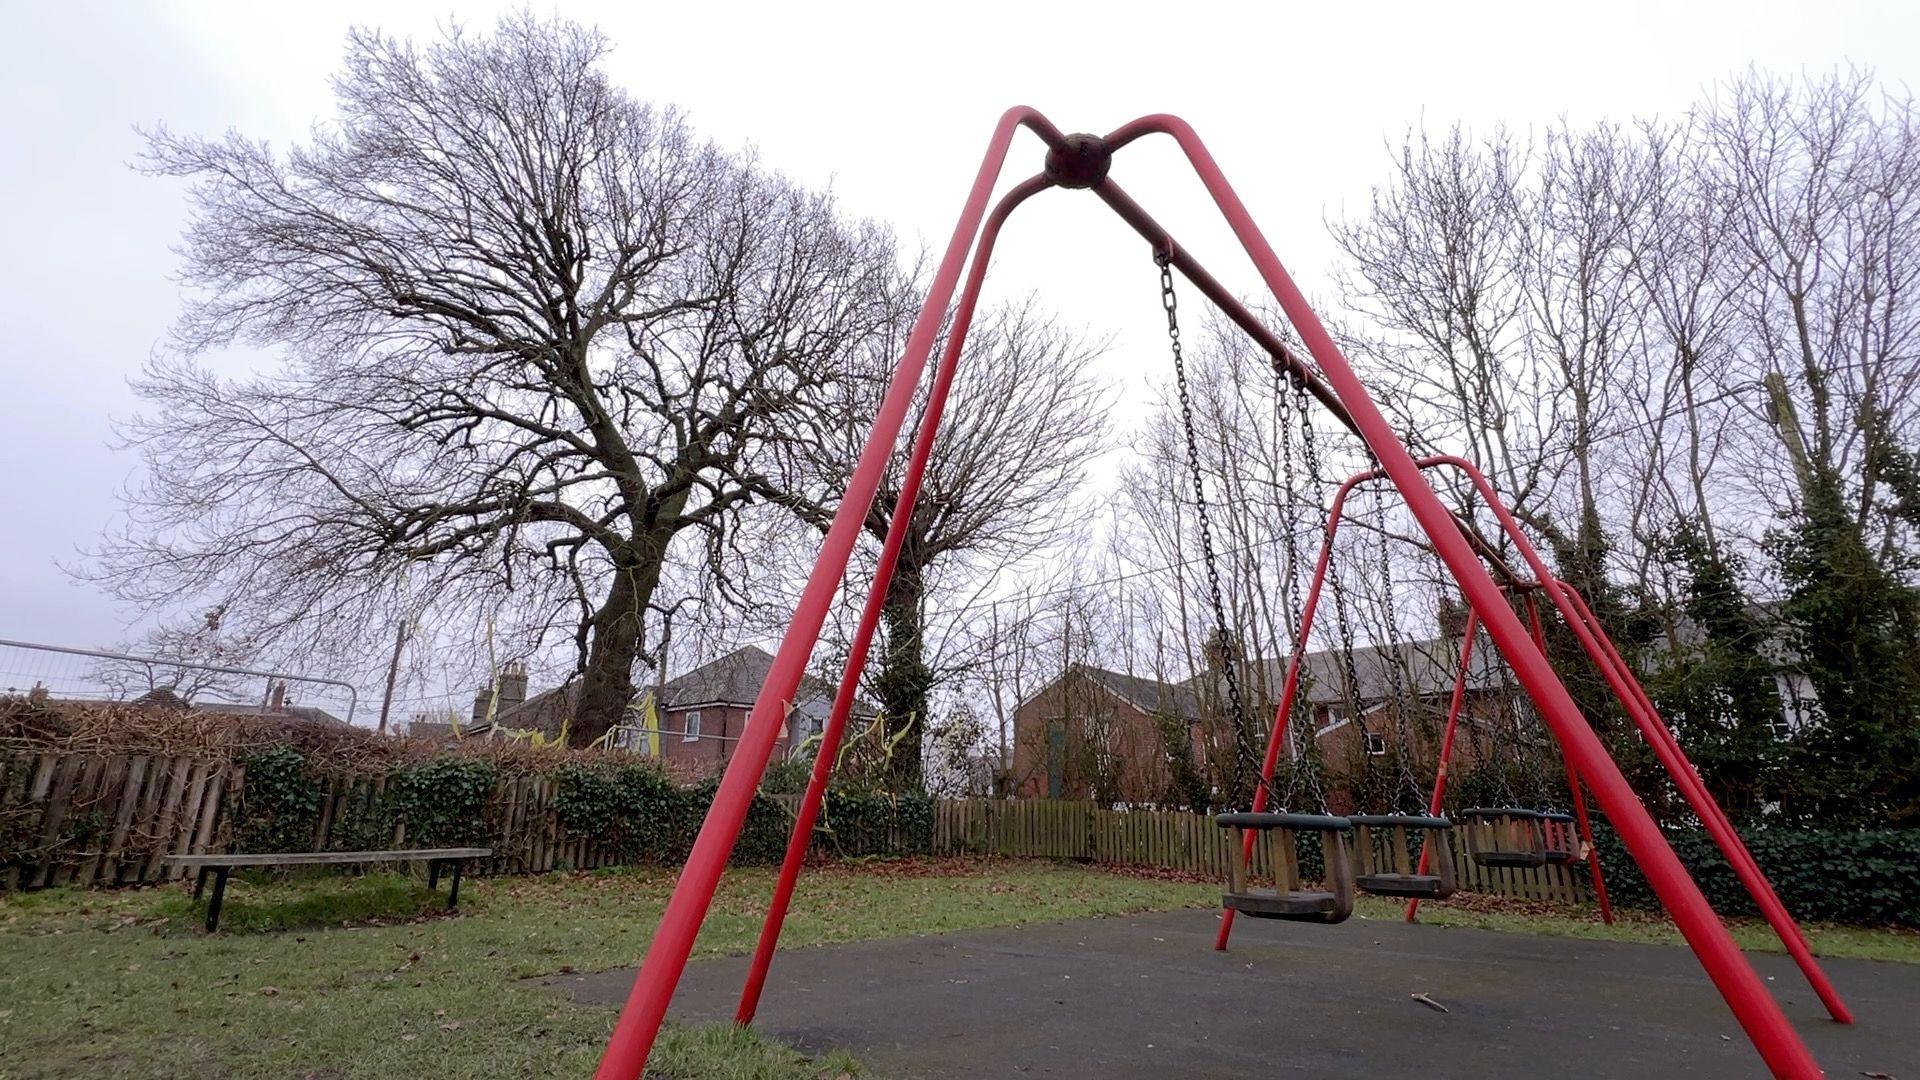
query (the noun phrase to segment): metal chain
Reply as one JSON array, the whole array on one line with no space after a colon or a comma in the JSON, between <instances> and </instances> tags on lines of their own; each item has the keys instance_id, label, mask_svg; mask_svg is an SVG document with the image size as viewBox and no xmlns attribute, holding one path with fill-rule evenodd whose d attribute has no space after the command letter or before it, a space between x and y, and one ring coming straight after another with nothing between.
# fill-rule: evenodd
<instances>
[{"instance_id":1,"label":"metal chain","mask_svg":"<svg viewBox=\"0 0 1920 1080\"><path fill-rule=\"evenodd\" d=\"M1283 368L1277 357L1273 366L1274 384L1274 421L1281 461L1281 482L1284 493L1282 532L1287 566L1282 585L1289 620L1288 629L1290 645L1296 652L1305 650L1300 631L1305 621L1300 573L1301 565L1296 527L1298 519L1299 500L1295 480L1292 426L1283 406L1288 385ZM1289 746L1313 747L1310 712L1303 744L1300 718L1303 704L1297 690L1290 715L1286 718ZM1303 770L1315 768L1306 753L1289 753L1287 790L1279 805L1290 807ZM1304 392L1296 382L1295 391Z\"/></svg>"},{"instance_id":2,"label":"metal chain","mask_svg":"<svg viewBox=\"0 0 1920 1080\"><path fill-rule=\"evenodd\" d=\"M1227 691L1230 719L1234 729L1236 755L1243 770L1247 770L1257 783L1265 784L1252 746L1248 721L1241 694L1235 656L1228 651L1230 639L1203 481L1203 472L1185 366L1170 253L1164 247L1155 250L1155 261L1160 271L1161 301L1165 312L1199 532L1216 640L1208 646L1224 653L1221 664Z\"/></svg>"},{"instance_id":3,"label":"metal chain","mask_svg":"<svg viewBox=\"0 0 1920 1080\"><path fill-rule=\"evenodd\" d=\"M1395 708L1396 753L1399 775L1392 798L1394 811L1401 809L1402 794L1410 794L1415 805L1420 802L1421 790L1410 763L1412 740L1409 713L1417 706L1418 696L1412 685L1411 673L1400 636L1395 608L1396 590L1392 573L1387 526L1388 497L1384 489L1378 489L1380 510L1379 557L1385 629L1394 688L1392 698L1399 703Z\"/></svg>"},{"instance_id":4,"label":"metal chain","mask_svg":"<svg viewBox=\"0 0 1920 1080\"><path fill-rule=\"evenodd\" d=\"M1295 380L1294 387L1296 414L1302 437L1302 452L1312 490L1313 504L1316 508L1325 509L1324 480L1320 464L1305 380ZM1328 807L1322 782L1318 746L1318 730L1313 728L1311 706L1306 710L1309 718L1307 752L1302 758L1307 764L1308 781L1317 808L1323 811ZM1347 678L1353 679L1350 647L1346 654L1348 662ZM1308 643L1302 642L1299 646L1304 650Z\"/></svg>"}]
</instances>

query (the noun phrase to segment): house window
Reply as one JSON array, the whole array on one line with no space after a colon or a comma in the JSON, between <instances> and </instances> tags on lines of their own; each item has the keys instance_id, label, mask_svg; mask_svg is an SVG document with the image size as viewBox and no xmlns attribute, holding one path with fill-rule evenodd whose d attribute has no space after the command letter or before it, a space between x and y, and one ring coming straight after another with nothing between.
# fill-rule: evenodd
<instances>
[{"instance_id":1,"label":"house window","mask_svg":"<svg viewBox=\"0 0 1920 1080\"><path fill-rule=\"evenodd\" d=\"M1366 753L1370 756L1384 756L1387 751L1387 742L1383 734L1374 732L1366 732L1364 736Z\"/></svg>"},{"instance_id":2,"label":"house window","mask_svg":"<svg viewBox=\"0 0 1920 1080\"><path fill-rule=\"evenodd\" d=\"M701 711L693 710L685 713L683 742L698 741L701 737Z\"/></svg>"}]
</instances>

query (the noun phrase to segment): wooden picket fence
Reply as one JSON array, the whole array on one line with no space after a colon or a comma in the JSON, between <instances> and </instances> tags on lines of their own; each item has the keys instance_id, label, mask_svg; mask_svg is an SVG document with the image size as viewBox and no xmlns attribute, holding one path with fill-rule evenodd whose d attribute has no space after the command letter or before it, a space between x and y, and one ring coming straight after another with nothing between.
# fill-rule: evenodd
<instances>
[{"instance_id":1,"label":"wooden picket fence","mask_svg":"<svg viewBox=\"0 0 1920 1080\"><path fill-rule=\"evenodd\" d=\"M221 811L229 792L242 782L243 768L228 762L149 755L109 754L0 754L0 889L36 888L53 885L106 885L156 880L180 874L161 866L164 855L217 852L229 842Z\"/></svg>"},{"instance_id":2,"label":"wooden picket fence","mask_svg":"<svg viewBox=\"0 0 1920 1080\"><path fill-rule=\"evenodd\" d=\"M231 810L245 783L243 766L184 757L124 754L0 754L0 890L140 883L180 876L160 863L165 855L222 852L232 845ZM1228 834L1204 815L1166 810L1112 810L1090 801L961 799L936 802L933 854L1049 858L1162 868L1224 879L1230 863ZM528 874L607 867L626 860L593 838L569 834L555 809L558 781L551 776L512 776L496 784L486 811L493 856L470 869L481 874ZM404 823L370 836L366 826L383 795L384 777L357 777L332 780L321 806L310 850L408 846ZM1456 849L1456 866L1461 888L1538 900L1583 901L1590 896L1584 872L1566 866L1523 870L1484 868ZM1266 845L1258 845L1251 871L1260 878L1270 875ZM789 813L797 811L798 796L777 796ZM889 836L895 850L907 850L908 837Z\"/></svg>"},{"instance_id":3,"label":"wooden picket fence","mask_svg":"<svg viewBox=\"0 0 1920 1080\"><path fill-rule=\"evenodd\" d=\"M1205 815L1175 810L1111 810L1093 802L1037 799L989 800L944 800L937 805L934 853L1078 859L1181 871L1225 879L1229 864L1228 834ZM1479 866L1456 844L1455 861L1460 889L1522 898L1566 902L1585 902L1591 895L1584 871L1562 865L1522 870ZM1256 878L1271 876L1267 845L1256 845L1251 872Z\"/></svg>"}]
</instances>

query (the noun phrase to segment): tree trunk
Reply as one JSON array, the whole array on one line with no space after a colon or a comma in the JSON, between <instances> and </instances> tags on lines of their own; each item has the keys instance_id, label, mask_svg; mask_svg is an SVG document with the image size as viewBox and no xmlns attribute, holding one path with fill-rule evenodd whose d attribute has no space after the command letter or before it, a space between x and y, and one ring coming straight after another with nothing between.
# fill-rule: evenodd
<instances>
[{"instance_id":1,"label":"tree trunk","mask_svg":"<svg viewBox=\"0 0 1920 1080\"><path fill-rule=\"evenodd\" d=\"M636 546L616 554L617 567L606 598L590 619L591 642L570 730L570 742L574 745L587 745L621 722L636 693L632 668L644 645L644 614L659 580L661 559L640 556Z\"/></svg>"},{"instance_id":2,"label":"tree trunk","mask_svg":"<svg viewBox=\"0 0 1920 1080\"><path fill-rule=\"evenodd\" d=\"M924 787L922 741L934 675L926 663L923 620L924 578L920 566L911 564L904 554L890 582L882 615L886 641L876 687L885 719L886 742L892 749L887 762L888 785L900 791Z\"/></svg>"}]
</instances>

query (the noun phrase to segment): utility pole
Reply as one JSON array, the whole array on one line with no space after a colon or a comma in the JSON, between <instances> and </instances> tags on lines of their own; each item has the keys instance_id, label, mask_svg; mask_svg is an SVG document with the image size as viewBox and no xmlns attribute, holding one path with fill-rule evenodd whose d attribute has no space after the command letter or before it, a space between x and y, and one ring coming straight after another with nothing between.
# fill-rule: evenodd
<instances>
[{"instance_id":1,"label":"utility pole","mask_svg":"<svg viewBox=\"0 0 1920 1080\"><path fill-rule=\"evenodd\" d=\"M388 728L390 708L394 695L398 670L404 645L408 636L409 624L403 619L399 625L387 675L378 724L378 732L384 734Z\"/></svg>"}]
</instances>

